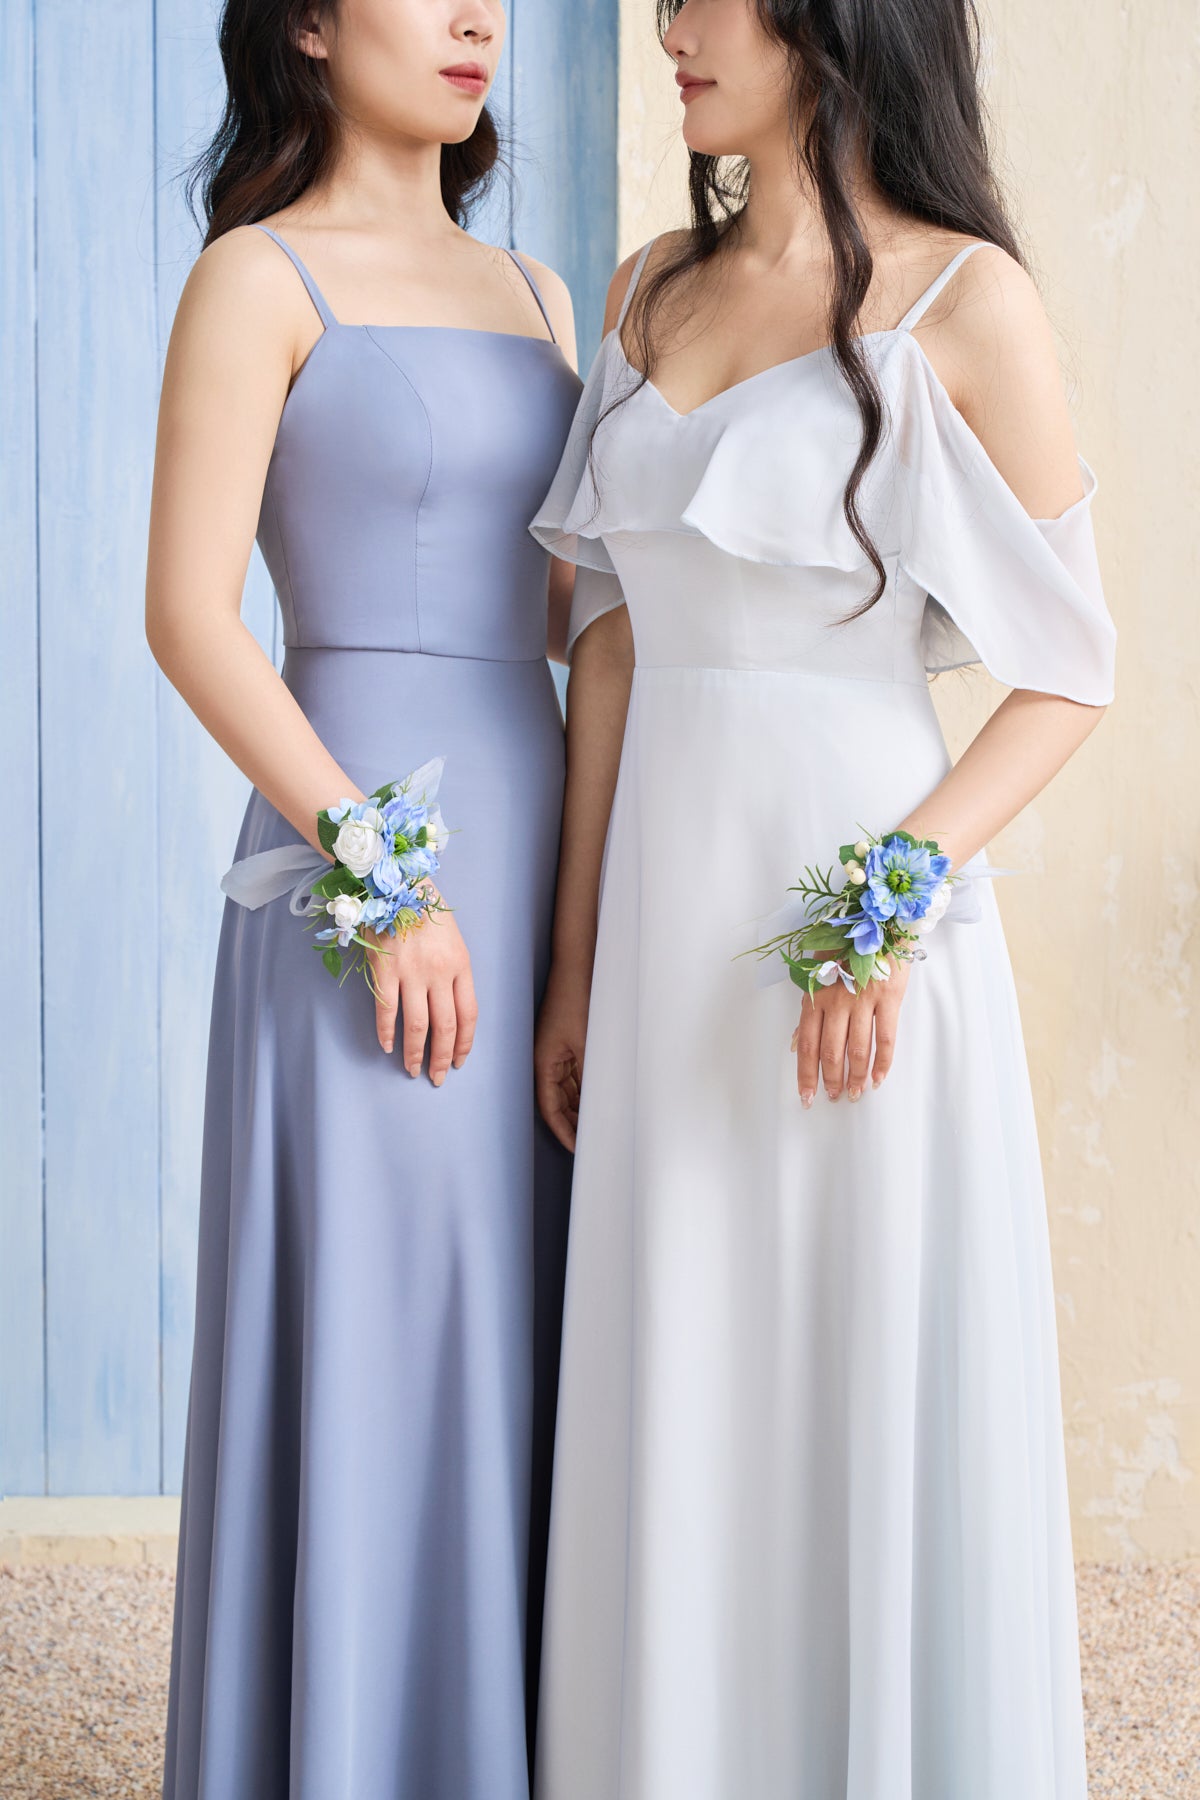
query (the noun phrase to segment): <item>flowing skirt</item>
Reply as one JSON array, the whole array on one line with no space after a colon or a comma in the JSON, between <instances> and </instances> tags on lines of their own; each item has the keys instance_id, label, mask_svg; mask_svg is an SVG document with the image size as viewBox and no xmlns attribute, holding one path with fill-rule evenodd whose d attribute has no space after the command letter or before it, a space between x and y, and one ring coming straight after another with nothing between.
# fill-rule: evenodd
<instances>
[{"instance_id":1,"label":"flowing skirt","mask_svg":"<svg viewBox=\"0 0 1200 1800\"><path fill-rule=\"evenodd\" d=\"M226 902L213 1001L203 1155L195 1344L188 1414L164 1800L529 1800L527 1656L536 1671L571 1162L535 1115L531 1033L547 968L563 777L562 721L547 665L373 651L289 649L283 676L332 753L365 792L444 753L441 805L452 832L440 876L471 954L481 1016L473 1054L437 1091L378 1048L366 983L335 984L284 898L252 913ZM237 856L296 840L295 831L256 791L248 803Z\"/></svg>"},{"instance_id":2,"label":"flowing skirt","mask_svg":"<svg viewBox=\"0 0 1200 1800\"><path fill-rule=\"evenodd\" d=\"M981 882L981 921L941 925L907 985L892 1075L860 1101L800 1107L789 1041L800 1010L799 989L756 985L754 958L735 960L808 862L828 863L858 826L886 831L937 785L950 763L925 685L690 667L638 667L608 840L572 1202L535 1793L542 1800L1086 1800L1082 1712L1048 1234L1035 1124L1012 976L993 893Z\"/></svg>"}]
</instances>

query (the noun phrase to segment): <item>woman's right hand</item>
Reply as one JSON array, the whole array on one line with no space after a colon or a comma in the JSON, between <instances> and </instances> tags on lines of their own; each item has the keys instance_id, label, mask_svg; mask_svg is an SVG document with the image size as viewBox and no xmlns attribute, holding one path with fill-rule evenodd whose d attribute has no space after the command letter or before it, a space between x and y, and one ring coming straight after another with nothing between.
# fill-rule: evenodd
<instances>
[{"instance_id":1,"label":"woman's right hand","mask_svg":"<svg viewBox=\"0 0 1200 1800\"><path fill-rule=\"evenodd\" d=\"M552 968L536 1028L534 1053L536 1094L541 1115L559 1142L571 1151L575 1151L588 1014L589 982L567 978Z\"/></svg>"},{"instance_id":2,"label":"woman's right hand","mask_svg":"<svg viewBox=\"0 0 1200 1800\"><path fill-rule=\"evenodd\" d=\"M422 923L402 937L366 932L371 978L376 994L376 1021L379 1044L387 1054L394 1050L398 1013L402 1015L402 1056L406 1070L414 1079L421 1071L427 1039L429 1043L429 1076L433 1086L442 1086L450 1067L461 1068L473 1045L478 1011L469 953L451 910L426 913Z\"/></svg>"}]
</instances>

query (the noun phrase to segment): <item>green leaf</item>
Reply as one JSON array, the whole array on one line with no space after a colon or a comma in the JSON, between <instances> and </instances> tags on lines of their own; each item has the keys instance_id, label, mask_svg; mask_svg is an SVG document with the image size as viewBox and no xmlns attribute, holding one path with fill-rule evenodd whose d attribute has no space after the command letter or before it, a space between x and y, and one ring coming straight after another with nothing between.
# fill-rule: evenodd
<instances>
[{"instance_id":1,"label":"green leaf","mask_svg":"<svg viewBox=\"0 0 1200 1800\"><path fill-rule=\"evenodd\" d=\"M847 959L851 974L860 990L866 986L870 980L874 967L876 957L872 954L863 954L852 948L849 952Z\"/></svg>"},{"instance_id":2,"label":"green leaf","mask_svg":"<svg viewBox=\"0 0 1200 1800\"><path fill-rule=\"evenodd\" d=\"M847 941L844 931L829 925L806 927L799 935L801 947L805 955L827 960L831 957L839 958L845 953Z\"/></svg>"},{"instance_id":3,"label":"green leaf","mask_svg":"<svg viewBox=\"0 0 1200 1800\"><path fill-rule=\"evenodd\" d=\"M841 846L839 853L840 861L844 865L852 860L857 861L858 859L856 854L855 845L851 844Z\"/></svg>"},{"instance_id":4,"label":"green leaf","mask_svg":"<svg viewBox=\"0 0 1200 1800\"><path fill-rule=\"evenodd\" d=\"M323 812L317 814L319 840L322 849L332 855L340 827L329 818L327 812Z\"/></svg>"},{"instance_id":5,"label":"green leaf","mask_svg":"<svg viewBox=\"0 0 1200 1800\"><path fill-rule=\"evenodd\" d=\"M325 950L322 957L323 964L328 972L335 977L340 976L342 958L339 950L336 946L330 945Z\"/></svg>"},{"instance_id":6,"label":"green leaf","mask_svg":"<svg viewBox=\"0 0 1200 1800\"><path fill-rule=\"evenodd\" d=\"M913 847L918 847L918 840L910 833L902 829L898 828L887 834L888 837L894 838L898 838Z\"/></svg>"}]
</instances>

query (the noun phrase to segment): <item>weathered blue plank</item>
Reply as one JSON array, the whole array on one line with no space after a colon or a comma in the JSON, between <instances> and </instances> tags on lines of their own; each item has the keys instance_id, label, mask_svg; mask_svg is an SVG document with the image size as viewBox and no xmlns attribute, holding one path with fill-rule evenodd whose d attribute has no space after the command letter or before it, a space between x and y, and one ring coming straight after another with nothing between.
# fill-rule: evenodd
<instances>
[{"instance_id":1,"label":"weathered blue plank","mask_svg":"<svg viewBox=\"0 0 1200 1800\"><path fill-rule=\"evenodd\" d=\"M223 900L217 883L231 858L250 785L159 674L157 727L161 911L172 927L161 936L159 951L161 1154L162 1477L164 1492L178 1492L180 1485L194 1314L197 1217L206 1056L215 954ZM185 165L203 148L219 118L224 88L216 44L216 6L212 0L158 0L156 19L158 331L161 361L184 280L199 250L199 238L185 203L181 180ZM265 567L255 551L246 584L242 616L269 655L274 651L276 605Z\"/></svg>"},{"instance_id":2,"label":"weathered blue plank","mask_svg":"<svg viewBox=\"0 0 1200 1800\"><path fill-rule=\"evenodd\" d=\"M0 262L0 342L4 347L4 371L0 383L0 539L4 546L4 582L0 619L0 762L10 816L24 821L7 859L7 906L13 925L7 954L0 961L0 1373L0 1493L41 1494L45 1486L42 1229L41 1008L39 757L37 685L36 370L34 267L33 0L8 0L0 13L0 68L3 72L4 131L0 135L0 214L6 239Z\"/></svg>"},{"instance_id":3,"label":"weathered blue plank","mask_svg":"<svg viewBox=\"0 0 1200 1800\"><path fill-rule=\"evenodd\" d=\"M152 0L118 0L98 10L66 0L38 0L36 76L42 809L46 880L44 965L48 1442L49 1487L53 1493L154 1492L159 1483L157 880L155 685L141 627L148 500L155 425Z\"/></svg>"},{"instance_id":4,"label":"weathered blue plank","mask_svg":"<svg viewBox=\"0 0 1200 1800\"><path fill-rule=\"evenodd\" d=\"M517 123L518 156L514 227L517 246L555 267L570 287L574 301L581 365L586 369L600 340L606 289L616 261L617 195L617 96L619 0L521 0L512 20L513 107Z\"/></svg>"}]
</instances>

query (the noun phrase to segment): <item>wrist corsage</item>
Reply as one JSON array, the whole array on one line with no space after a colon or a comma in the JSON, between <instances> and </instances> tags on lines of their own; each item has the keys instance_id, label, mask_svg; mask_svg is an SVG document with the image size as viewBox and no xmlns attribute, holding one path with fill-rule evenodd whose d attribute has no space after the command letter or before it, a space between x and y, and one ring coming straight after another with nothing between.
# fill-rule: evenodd
<instances>
[{"instance_id":1,"label":"wrist corsage","mask_svg":"<svg viewBox=\"0 0 1200 1800\"><path fill-rule=\"evenodd\" d=\"M346 800L317 814L320 846L335 858L334 865L311 884L309 913L328 922L314 934L326 970L339 979L359 968L370 981L366 928L381 936L405 936L432 914L449 909L431 882L448 834L435 798L443 764L438 759L401 781L384 784L362 803Z\"/></svg>"},{"instance_id":2,"label":"wrist corsage","mask_svg":"<svg viewBox=\"0 0 1200 1800\"><path fill-rule=\"evenodd\" d=\"M346 800L317 814L319 843L335 859L332 866L305 841L286 843L239 860L222 876L221 889L236 903L253 911L288 893L291 914L310 918L326 970L339 979L359 968L375 991L364 930L402 938L431 914L450 910L432 883L448 835L436 797L445 760L439 757L426 763L402 781L384 784L362 803Z\"/></svg>"},{"instance_id":3,"label":"wrist corsage","mask_svg":"<svg viewBox=\"0 0 1200 1800\"><path fill-rule=\"evenodd\" d=\"M950 874L950 858L940 853L937 842L896 829L884 839L866 836L839 849L843 884L834 886L834 871L805 868L803 878L788 892L800 895L801 923L752 949L760 958L781 954L792 981L811 995L840 979L851 993L861 992L872 982L889 978L892 958L905 962L925 956L920 942L935 926L950 904L952 884L960 878Z\"/></svg>"}]
</instances>

